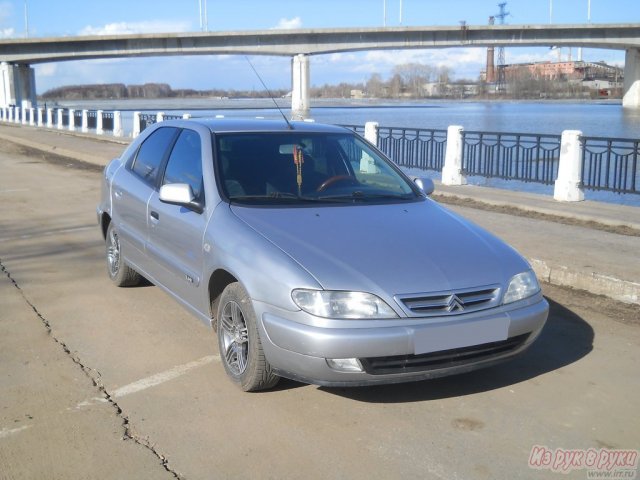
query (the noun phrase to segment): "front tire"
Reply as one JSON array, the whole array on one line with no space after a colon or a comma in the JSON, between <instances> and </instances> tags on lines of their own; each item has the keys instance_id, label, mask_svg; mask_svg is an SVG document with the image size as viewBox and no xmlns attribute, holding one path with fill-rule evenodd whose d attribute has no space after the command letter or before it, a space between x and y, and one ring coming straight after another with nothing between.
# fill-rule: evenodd
<instances>
[{"instance_id":1,"label":"front tire","mask_svg":"<svg viewBox=\"0 0 640 480\"><path fill-rule=\"evenodd\" d=\"M140 274L126 264L122 257L121 245L119 235L112 222L108 226L106 237L106 254L107 270L110 278L115 285L119 287L132 286L138 285L142 278Z\"/></svg>"},{"instance_id":2,"label":"front tire","mask_svg":"<svg viewBox=\"0 0 640 480\"><path fill-rule=\"evenodd\" d=\"M271 388L279 381L279 377L273 373L272 369L264 355L257 326L256 318L249 295L239 283L233 282L225 288L218 303L217 320L218 327L217 332L219 349L222 363L228 376L235 383L244 391L256 391Z\"/></svg>"}]
</instances>

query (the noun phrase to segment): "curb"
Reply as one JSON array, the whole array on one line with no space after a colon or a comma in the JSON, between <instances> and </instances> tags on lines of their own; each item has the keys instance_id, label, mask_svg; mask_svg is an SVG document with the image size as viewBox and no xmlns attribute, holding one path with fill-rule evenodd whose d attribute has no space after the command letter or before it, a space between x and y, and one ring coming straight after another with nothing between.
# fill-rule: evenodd
<instances>
[{"instance_id":1,"label":"curb","mask_svg":"<svg viewBox=\"0 0 640 480\"><path fill-rule=\"evenodd\" d=\"M640 230L640 223L628 220L624 221L612 220L605 218L581 214L573 212L569 213L543 207L534 207L524 204L515 204L507 202L485 198L481 199L470 195L448 192L436 189L435 193L444 197L455 198L461 200L471 200L493 206L500 207L516 208L524 211L542 214L557 217L587 222L591 222L614 227L628 227L636 230Z\"/></svg>"},{"instance_id":2,"label":"curb","mask_svg":"<svg viewBox=\"0 0 640 480\"><path fill-rule=\"evenodd\" d=\"M623 280L594 272L589 273L576 271L566 266L558 265L554 265L540 259L528 258L533 270L541 281L554 285L569 287L586 291L593 294L602 295L627 304L640 304L640 283Z\"/></svg>"}]
</instances>

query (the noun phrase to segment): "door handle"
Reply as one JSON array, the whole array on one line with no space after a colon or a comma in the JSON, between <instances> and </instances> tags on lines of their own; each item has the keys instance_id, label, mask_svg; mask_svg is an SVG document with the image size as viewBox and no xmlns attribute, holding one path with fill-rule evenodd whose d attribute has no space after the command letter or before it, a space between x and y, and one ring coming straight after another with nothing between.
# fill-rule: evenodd
<instances>
[{"instance_id":1,"label":"door handle","mask_svg":"<svg viewBox=\"0 0 640 480\"><path fill-rule=\"evenodd\" d=\"M157 212L153 211L150 212L150 217L155 220L158 221L159 219L159 214Z\"/></svg>"}]
</instances>

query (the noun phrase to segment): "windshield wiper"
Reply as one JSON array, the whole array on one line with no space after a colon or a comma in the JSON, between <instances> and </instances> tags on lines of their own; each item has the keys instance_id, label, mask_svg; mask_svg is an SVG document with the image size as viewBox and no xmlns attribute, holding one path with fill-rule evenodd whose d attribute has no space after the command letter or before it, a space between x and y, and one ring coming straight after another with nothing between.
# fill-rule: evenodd
<instances>
[{"instance_id":1,"label":"windshield wiper","mask_svg":"<svg viewBox=\"0 0 640 480\"><path fill-rule=\"evenodd\" d=\"M349 194L344 194L328 195L317 197L321 200L339 200L360 201L364 201L372 199L376 200L380 199L401 200L410 200L416 197L412 193L404 194L382 193L367 193L360 191L355 191Z\"/></svg>"},{"instance_id":2,"label":"windshield wiper","mask_svg":"<svg viewBox=\"0 0 640 480\"><path fill-rule=\"evenodd\" d=\"M312 202L316 202L319 200L316 198L303 196L299 196L295 194L287 192L274 192L264 195L236 195L228 197L231 201L260 200L282 200L289 201Z\"/></svg>"}]
</instances>

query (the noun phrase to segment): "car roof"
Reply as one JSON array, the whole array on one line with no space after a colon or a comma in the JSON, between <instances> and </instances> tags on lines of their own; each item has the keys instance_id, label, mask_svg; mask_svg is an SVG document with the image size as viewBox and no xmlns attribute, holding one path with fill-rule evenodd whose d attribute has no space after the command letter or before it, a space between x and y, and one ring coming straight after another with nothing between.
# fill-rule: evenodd
<instances>
[{"instance_id":1,"label":"car roof","mask_svg":"<svg viewBox=\"0 0 640 480\"><path fill-rule=\"evenodd\" d=\"M185 127L190 124L197 123L207 128L213 133L267 132L285 132L290 131L328 133L343 133L347 130L343 127L306 121L293 121L289 122L292 128L284 120L248 119L231 119L209 118L192 118L187 120L170 120L161 123L166 126L173 126Z\"/></svg>"}]
</instances>

